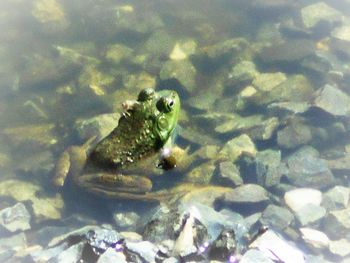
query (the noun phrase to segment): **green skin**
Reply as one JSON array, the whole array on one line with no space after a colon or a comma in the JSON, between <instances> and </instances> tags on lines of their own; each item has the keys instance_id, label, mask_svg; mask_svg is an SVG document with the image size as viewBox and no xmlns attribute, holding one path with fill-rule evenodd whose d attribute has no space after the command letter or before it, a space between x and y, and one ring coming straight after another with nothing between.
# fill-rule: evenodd
<instances>
[{"instance_id":1,"label":"green skin","mask_svg":"<svg viewBox=\"0 0 350 263\"><path fill-rule=\"evenodd\" d=\"M125 112L119 120L118 125L109 135L99 142L93 150L87 155L86 161L82 161L84 157L78 156L74 152L81 152L81 148L89 148L85 145L77 150L74 149L67 152L71 155L76 155L65 158L71 160L78 160L79 164L70 165L70 170L74 170L72 174L74 182L79 186L90 192L107 197L115 198L152 200L157 198L150 193L152 186L152 182L145 173L145 167L150 166L149 160L153 161L161 149L170 141L177 122L180 110L180 100L178 95L175 91L169 90L165 90L157 92L151 89L146 89L140 92L137 101L128 101L124 103ZM63 176L62 170L68 170L66 164L62 165L57 165L56 174L54 181L55 185L63 185L66 172Z\"/></svg>"}]
</instances>

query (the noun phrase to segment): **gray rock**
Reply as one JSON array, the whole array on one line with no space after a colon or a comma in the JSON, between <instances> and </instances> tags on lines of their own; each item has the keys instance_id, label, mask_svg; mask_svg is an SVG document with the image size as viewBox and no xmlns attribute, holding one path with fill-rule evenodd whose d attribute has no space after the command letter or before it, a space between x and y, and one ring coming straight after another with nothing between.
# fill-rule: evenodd
<instances>
[{"instance_id":1,"label":"gray rock","mask_svg":"<svg viewBox=\"0 0 350 263\"><path fill-rule=\"evenodd\" d=\"M289 226L293 221L294 217L293 215L288 209L274 205L269 205L263 212L260 220L263 225L270 226L277 229L282 230Z\"/></svg>"},{"instance_id":2,"label":"gray rock","mask_svg":"<svg viewBox=\"0 0 350 263\"><path fill-rule=\"evenodd\" d=\"M326 214L326 209L320 206L312 204L308 204L298 209L295 213L295 215L299 223L303 226L318 225L319 223L323 218Z\"/></svg>"},{"instance_id":3,"label":"gray rock","mask_svg":"<svg viewBox=\"0 0 350 263\"><path fill-rule=\"evenodd\" d=\"M333 86L327 84L321 89L317 92L315 102L314 100L314 105L319 108L333 115L338 116L348 116L350 112L350 98L347 94Z\"/></svg>"},{"instance_id":4,"label":"gray rock","mask_svg":"<svg viewBox=\"0 0 350 263\"><path fill-rule=\"evenodd\" d=\"M278 118L274 117L273 117L263 121L255 127L246 132L253 140L267 140L271 139L274 134L276 130L279 125L279 121Z\"/></svg>"},{"instance_id":5,"label":"gray rock","mask_svg":"<svg viewBox=\"0 0 350 263\"><path fill-rule=\"evenodd\" d=\"M303 123L298 119L293 119L287 126L277 132L277 141L278 145L284 148L291 149L296 148L299 146L308 144L312 139L312 137L311 128Z\"/></svg>"},{"instance_id":6,"label":"gray rock","mask_svg":"<svg viewBox=\"0 0 350 263\"><path fill-rule=\"evenodd\" d=\"M229 39L219 43L213 45L206 48L204 52L210 59L215 60L220 59L224 57L231 57L235 55L239 55L249 44L246 39L242 38L232 38L234 39Z\"/></svg>"},{"instance_id":7,"label":"gray rock","mask_svg":"<svg viewBox=\"0 0 350 263\"><path fill-rule=\"evenodd\" d=\"M239 186L232 191L224 195L223 200L230 203L254 203L265 202L269 200L268 193L264 188L258 185L254 184L245 184L240 186Z\"/></svg>"},{"instance_id":8,"label":"gray rock","mask_svg":"<svg viewBox=\"0 0 350 263\"><path fill-rule=\"evenodd\" d=\"M301 63L301 66L307 70L317 74L325 75L331 70L332 66L330 61L324 56L319 52L316 52L314 55L304 58Z\"/></svg>"},{"instance_id":9,"label":"gray rock","mask_svg":"<svg viewBox=\"0 0 350 263\"><path fill-rule=\"evenodd\" d=\"M256 68L255 64L251 61L241 61L233 67L231 71L228 75L228 82L232 84L239 82L250 81L252 81L259 73Z\"/></svg>"},{"instance_id":10,"label":"gray rock","mask_svg":"<svg viewBox=\"0 0 350 263\"><path fill-rule=\"evenodd\" d=\"M219 170L218 179L221 184L226 185L237 186L243 184L243 180L240 175L240 173L238 169L232 162L226 161L225 162L221 162L219 165Z\"/></svg>"},{"instance_id":11,"label":"gray rock","mask_svg":"<svg viewBox=\"0 0 350 263\"><path fill-rule=\"evenodd\" d=\"M141 242L127 242L125 248L126 246L126 249L136 254L141 257L141 258L147 262L155 262L156 255L158 251L158 249L155 245L148 241L143 241Z\"/></svg>"},{"instance_id":12,"label":"gray rock","mask_svg":"<svg viewBox=\"0 0 350 263\"><path fill-rule=\"evenodd\" d=\"M350 229L350 208L345 208L347 209L333 211L329 212L329 213L325 218L323 222L323 228L325 233L332 239L337 239L344 238L344 233L349 233Z\"/></svg>"},{"instance_id":13,"label":"gray rock","mask_svg":"<svg viewBox=\"0 0 350 263\"><path fill-rule=\"evenodd\" d=\"M126 46L119 44L115 44L108 47L106 53L106 60L114 64L118 65L122 61L130 59L131 55L132 55L133 51L132 49Z\"/></svg>"},{"instance_id":14,"label":"gray rock","mask_svg":"<svg viewBox=\"0 0 350 263\"><path fill-rule=\"evenodd\" d=\"M79 262L82 256L84 244L85 243L81 242L77 244L76 244L61 252L56 256L52 258L51 257L49 261L50 263L73 262Z\"/></svg>"},{"instance_id":15,"label":"gray rock","mask_svg":"<svg viewBox=\"0 0 350 263\"><path fill-rule=\"evenodd\" d=\"M280 166L281 162L281 153L282 152L273 150L267 149L269 150L259 151L257 154L255 160L255 169L258 183L261 185L268 187L274 186L279 184L280 180L282 174Z\"/></svg>"},{"instance_id":16,"label":"gray rock","mask_svg":"<svg viewBox=\"0 0 350 263\"><path fill-rule=\"evenodd\" d=\"M178 81L181 86L185 88L189 93L193 93L196 87L196 70L195 68L189 60L180 60L176 61L174 60L170 60L166 62L165 62L161 69L160 73L160 79L163 80L169 80L174 79Z\"/></svg>"},{"instance_id":17,"label":"gray rock","mask_svg":"<svg viewBox=\"0 0 350 263\"><path fill-rule=\"evenodd\" d=\"M336 28L331 32L332 37L337 38L337 39L346 41L350 42L350 24L346 24Z\"/></svg>"},{"instance_id":18,"label":"gray rock","mask_svg":"<svg viewBox=\"0 0 350 263\"><path fill-rule=\"evenodd\" d=\"M330 186L334 184L334 177L332 173L324 160L311 154L307 148L302 148L287 157L286 163L289 169L286 176L291 183L296 186L303 187L310 187L318 189L322 189Z\"/></svg>"},{"instance_id":19,"label":"gray rock","mask_svg":"<svg viewBox=\"0 0 350 263\"><path fill-rule=\"evenodd\" d=\"M219 154L219 155L232 161L236 161L240 156L244 155L255 156L257 152L254 142L252 141L248 135L244 134L241 135L236 137L230 140L224 145Z\"/></svg>"},{"instance_id":20,"label":"gray rock","mask_svg":"<svg viewBox=\"0 0 350 263\"><path fill-rule=\"evenodd\" d=\"M281 72L276 72L274 73L264 73L258 74L255 78L252 83L253 86L259 90L265 92L271 91L272 90L285 81L286 81L287 78L285 74Z\"/></svg>"},{"instance_id":21,"label":"gray rock","mask_svg":"<svg viewBox=\"0 0 350 263\"><path fill-rule=\"evenodd\" d=\"M111 248L108 248L99 258L97 262L98 263L117 263L115 262L122 263L127 263L127 262L124 255L122 253L118 252Z\"/></svg>"},{"instance_id":22,"label":"gray rock","mask_svg":"<svg viewBox=\"0 0 350 263\"><path fill-rule=\"evenodd\" d=\"M35 262L47 262L52 258L58 257L60 253L61 253L68 248L68 244L64 242L59 245L54 247L36 251L34 251L28 256Z\"/></svg>"},{"instance_id":23,"label":"gray rock","mask_svg":"<svg viewBox=\"0 0 350 263\"><path fill-rule=\"evenodd\" d=\"M27 230L31 228L30 223L31 217L28 211L24 205L23 203L18 203L12 207L5 208L0 211L0 225L7 229L7 230L11 232L15 232L19 230L23 231Z\"/></svg>"},{"instance_id":24,"label":"gray rock","mask_svg":"<svg viewBox=\"0 0 350 263\"><path fill-rule=\"evenodd\" d=\"M329 239L327 236L327 235L320 231L314 229L308 228L300 228L300 232L302 233L302 238L304 241L312 250L320 252L320 250L327 248L328 248L330 240Z\"/></svg>"},{"instance_id":25,"label":"gray rock","mask_svg":"<svg viewBox=\"0 0 350 263\"><path fill-rule=\"evenodd\" d=\"M242 263L272 263L275 262L268 257L262 252L256 249L250 249L245 253L239 262Z\"/></svg>"},{"instance_id":26,"label":"gray rock","mask_svg":"<svg viewBox=\"0 0 350 263\"><path fill-rule=\"evenodd\" d=\"M342 186L336 186L334 187L323 194L322 202L322 206L329 210L333 210L344 209L348 206L349 202L350 191L349 188Z\"/></svg>"},{"instance_id":27,"label":"gray rock","mask_svg":"<svg viewBox=\"0 0 350 263\"><path fill-rule=\"evenodd\" d=\"M27 247L27 243L26 236L23 232L6 238L1 238L0 241L0 258L4 258L7 259L17 252L17 251L21 251L25 249Z\"/></svg>"},{"instance_id":28,"label":"gray rock","mask_svg":"<svg viewBox=\"0 0 350 263\"><path fill-rule=\"evenodd\" d=\"M45 150L46 151L41 151L37 153L34 153L30 155L27 155L21 159L21 161L18 165L18 170L22 171L25 173L30 173L34 175L40 174L41 175L46 174L50 174L54 169L55 165L55 161L53 155L51 151Z\"/></svg>"},{"instance_id":29,"label":"gray rock","mask_svg":"<svg viewBox=\"0 0 350 263\"><path fill-rule=\"evenodd\" d=\"M146 42L145 45L146 52L157 56L164 56L168 57L170 54L175 44L175 41L173 37L168 34L165 30L157 30L152 33Z\"/></svg>"},{"instance_id":30,"label":"gray rock","mask_svg":"<svg viewBox=\"0 0 350 263\"><path fill-rule=\"evenodd\" d=\"M308 103L306 102L275 102L277 103L272 103L268 105L268 109L271 114L281 116L285 116L291 114L297 114L306 112L309 108L310 107Z\"/></svg>"},{"instance_id":31,"label":"gray rock","mask_svg":"<svg viewBox=\"0 0 350 263\"><path fill-rule=\"evenodd\" d=\"M337 10L331 7L325 3L323 2L317 2L319 3L312 4L305 7L301 9L301 16L304 24L306 28L312 28L316 26L320 23L322 22L326 23L330 25L341 22L342 14Z\"/></svg>"},{"instance_id":32,"label":"gray rock","mask_svg":"<svg viewBox=\"0 0 350 263\"><path fill-rule=\"evenodd\" d=\"M124 228L129 228L136 225L138 220L140 219L140 217L137 213L133 212L118 212L113 214L113 218L116 225L121 228L126 229Z\"/></svg>"}]
</instances>

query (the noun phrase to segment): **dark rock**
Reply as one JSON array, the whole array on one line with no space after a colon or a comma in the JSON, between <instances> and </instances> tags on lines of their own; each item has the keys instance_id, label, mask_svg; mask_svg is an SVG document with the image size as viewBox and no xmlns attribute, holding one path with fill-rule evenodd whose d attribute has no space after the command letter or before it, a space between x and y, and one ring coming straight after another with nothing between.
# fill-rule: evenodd
<instances>
[{"instance_id":1,"label":"dark rock","mask_svg":"<svg viewBox=\"0 0 350 263\"><path fill-rule=\"evenodd\" d=\"M323 194L322 201L322 206L326 208L328 210L333 210L344 209L348 206L349 202L349 198L350 192L349 188L342 186L335 186L335 187L329 190L325 193Z\"/></svg>"},{"instance_id":2,"label":"dark rock","mask_svg":"<svg viewBox=\"0 0 350 263\"><path fill-rule=\"evenodd\" d=\"M48 174L53 171L53 170L55 166L55 161L53 155L51 151L39 151L41 152L30 154L32 155L26 155L26 158L23 158L17 167L18 167L18 171L35 175L39 174L41 175Z\"/></svg>"},{"instance_id":3,"label":"dark rock","mask_svg":"<svg viewBox=\"0 0 350 263\"><path fill-rule=\"evenodd\" d=\"M262 225L271 226L272 228L282 230L289 226L293 221L294 217L292 213L287 209L279 206L273 205L269 205L263 212L260 220L262 224Z\"/></svg>"},{"instance_id":4,"label":"dark rock","mask_svg":"<svg viewBox=\"0 0 350 263\"><path fill-rule=\"evenodd\" d=\"M228 259L231 254L234 254L236 247L235 232L231 231L224 230L215 241L211 245L209 251L209 255L210 259L225 261L227 259Z\"/></svg>"},{"instance_id":5,"label":"dark rock","mask_svg":"<svg viewBox=\"0 0 350 263\"><path fill-rule=\"evenodd\" d=\"M27 230L31 228L30 223L31 217L28 211L24 205L23 203L18 203L12 207L5 208L0 211L0 225L5 228L10 232L23 231Z\"/></svg>"},{"instance_id":6,"label":"dark rock","mask_svg":"<svg viewBox=\"0 0 350 263\"><path fill-rule=\"evenodd\" d=\"M324 56L318 52L317 51L314 55L310 56L307 57L302 60L301 65L302 67L311 72L321 75L325 75L329 72L332 67L331 62Z\"/></svg>"},{"instance_id":7,"label":"dark rock","mask_svg":"<svg viewBox=\"0 0 350 263\"><path fill-rule=\"evenodd\" d=\"M329 212L329 213L325 218L323 222L323 228L325 233L333 240L342 238L344 237L344 233L349 233L350 229L350 208L346 208L346 209L334 211Z\"/></svg>"},{"instance_id":8,"label":"dark rock","mask_svg":"<svg viewBox=\"0 0 350 263\"><path fill-rule=\"evenodd\" d=\"M308 144L312 139L312 137L311 128L298 119L293 119L293 120L289 122L287 126L277 132L277 141L278 145L284 148L291 149L296 148L299 146Z\"/></svg>"},{"instance_id":9,"label":"dark rock","mask_svg":"<svg viewBox=\"0 0 350 263\"><path fill-rule=\"evenodd\" d=\"M318 225L319 223L323 218L326 214L326 209L320 206L312 204L308 204L298 209L295 213L295 215L300 225L305 226Z\"/></svg>"},{"instance_id":10,"label":"dark rock","mask_svg":"<svg viewBox=\"0 0 350 263\"><path fill-rule=\"evenodd\" d=\"M217 178L219 182L223 185L227 185L236 186L243 184L243 180L240 175L240 173L238 169L232 162L226 161L225 162L221 162L219 165L219 173Z\"/></svg>"},{"instance_id":11,"label":"dark rock","mask_svg":"<svg viewBox=\"0 0 350 263\"><path fill-rule=\"evenodd\" d=\"M287 178L293 185L301 187L310 187L318 189L322 189L330 186L334 184L334 177L332 173L324 160L316 156L307 148L302 148L292 154L286 159L286 163L288 167L288 171L286 175Z\"/></svg>"},{"instance_id":12,"label":"dark rock","mask_svg":"<svg viewBox=\"0 0 350 263\"><path fill-rule=\"evenodd\" d=\"M259 151L256 156L254 161L256 177L257 177L257 182L261 185L268 187L274 186L279 184L281 176L282 175L280 166L281 162L281 152L272 150L266 150L264 151Z\"/></svg>"}]
</instances>

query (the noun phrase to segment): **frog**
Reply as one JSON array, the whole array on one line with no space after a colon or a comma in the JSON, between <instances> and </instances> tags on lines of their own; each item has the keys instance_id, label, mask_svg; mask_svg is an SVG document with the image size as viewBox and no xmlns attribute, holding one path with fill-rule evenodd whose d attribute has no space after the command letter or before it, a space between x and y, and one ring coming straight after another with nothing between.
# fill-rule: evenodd
<instances>
[{"instance_id":1,"label":"frog","mask_svg":"<svg viewBox=\"0 0 350 263\"><path fill-rule=\"evenodd\" d=\"M181 105L178 93L174 90L163 90L157 91L148 87L140 91L136 100L127 100L122 105L124 110L119 119L118 124L106 137L100 140L93 136L80 146L72 146L62 153L57 163L53 180L54 186L63 187L69 174L72 179L73 183L79 187L91 193L110 198L143 200L148 201L159 200L166 194L166 190L152 193L153 185L147 167L153 167L156 159L158 169L165 165L169 169L169 163L175 165L174 157L169 154L179 117Z\"/></svg>"}]
</instances>

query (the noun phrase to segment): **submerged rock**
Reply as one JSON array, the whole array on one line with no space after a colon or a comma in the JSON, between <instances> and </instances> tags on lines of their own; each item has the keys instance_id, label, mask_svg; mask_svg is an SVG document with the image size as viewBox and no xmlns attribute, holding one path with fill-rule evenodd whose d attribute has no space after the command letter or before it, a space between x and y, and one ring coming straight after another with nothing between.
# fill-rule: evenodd
<instances>
[{"instance_id":1,"label":"submerged rock","mask_svg":"<svg viewBox=\"0 0 350 263\"><path fill-rule=\"evenodd\" d=\"M329 210L334 210L343 209L347 207L349 203L350 189L344 186L336 186L334 187L323 194L322 202L322 206L328 209Z\"/></svg>"},{"instance_id":2,"label":"submerged rock","mask_svg":"<svg viewBox=\"0 0 350 263\"><path fill-rule=\"evenodd\" d=\"M317 205L310 203L303 206L295 211L295 215L297 219L301 226L312 225L318 225L319 223L323 218L326 214L326 209L318 205Z\"/></svg>"},{"instance_id":3,"label":"submerged rock","mask_svg":"<svg viewBox=\"0 0 350 263\"><path fill-rule=\"evenodd\" d=\"M195 54L196 48L197 48L197 44L194 40L190 39L191 40L185 40L177 42L176 43L174 47L169 56L170 59L175 60L181 60L186 59L190 56L194 54Z\"/></svg>"},{"instance_id":4,"label":"submerged rock","mask_svg":"<svg viewBox=\"0 0 350 263\"><path fill-rule=\"evenodd\" d=\"M325 218L323 224L323 228L326 234L332 239L337 239L342 238L344 237L344 233L348 233L350 230L350 208L345 208L347 209L338 210L329 212L329 213Z\"/></svg>"},{"instance_id":5,"label":"submerged rock","mask_svg":"<svg viewBox=\"0 0 350 263\"><path fill-rule=\"evenodd\" d=\"M123 61L126 60L130 59L133 52L134 51L130 48L126 46L119 44L116 44L109 46L107 49L105 57L106 57L106 60L116 65L117 65Z\"/></svg>"},{"instance_id":6,"label":"submerged rock","mask_svg":"<svg viewBox=\"0 0 350 263\"><path fill-rule=\"evenodd\" d=\"M234 162L235 161L242 155L246 154L250 156L255 156L257 152L257 151L253 142L248 135L244 134L234 138L227 142L221 150L219 154L225 158Z\"/></svg>"},{"instance_id":7,"label":"submerged rock","mask_svg":"<svg viewBox=\"0 0 350 263\"><path fill-rule=\"evenodd\" d=\"M123 253L115 251L116 250L112 248L108 248L99 258L97 262L98 263L117 263L115 262L122 263L127 263L126 259Z\"/></svg>"},{"instance_id":8,"label":"submerged rock","mask_svg":"<svg viewBox=\"0 0 350 263\"><path fill-rule=\"evenodd\" d=\"M314 204L312 205L320 206L322 199L322 192L318 190L310 188L296 188L298 189L291 190L285 193L284 198L284 200L288 207L295 212L302 208L303 207L309 204Z\"/></svg>"},{"instance_id":9,"label":"submerged rock","mask_svg":"<svg viewBox=\"0 0 350 263\"><path fill-rule=\"evenodd\" d=\"M231 191L227 193L223 196L223 200L226 202L233 203L257 203L270 201L269 200L268 192L262 187L258 185L254 184L245 184L235 188Z\"/></svg>"},{"instance_id":10,"label":"submerged rock","mask_svg":"<svg viewBox=\"0 0 350 263\"><path fill-rule=\"evenodd\" d=\"M26 236L23 232L16 235L13 235L9 237L3 238L0 239L0 259L4 262L11 262L10 258L17 252L22 251L27 247L27 241Z\"/></svg>"},{"instance_id":11,"label":"submerged rock","mask_svg":"<svg viewBox=\"0 0 350 263\"><path fill-rule=\"evenodd\" d=\"M219 172L217 178L218 182L222 185L238 186L243 184L243 180L240 175L240 173L238 169L232 162L228 161L224 161L219 164Z\"/></svg>"},{"instance_id":12,"label":"submerged rock","mask_svg":"<svg viewBox=\"0 0 350 263\"><path fill-rule=\"evenodd\" d=\"M312 139L312 135L311 128L307 125L306 125L299 119L292 119L288 124L287 126L277 132L277 142L279 146L284 148L291 149L296 148L299 146L308 144Z\"/></svg>"},{"instance_id":13,"label":"submerged rock","mask_svg":"<svg viewBox=\"0 0 350 263\"><path fill-rule=\"evenodd\" d=\"M251 263L255 262L264 263L271 263L275 262L271 259L269 257L259 250L255 249L249 249L243 256L240 260L239 262L242 263ZM234 259L234 257L232 257L233 260L231 261L235 262Z\"/></svg>"},{"instance_id":14,"label":"submerged rock","mask_svg":"<svg viewBox=\"0 0 350 263\"><path fill-rule=\"evenodd\" d=\"M256 88L261 91L266 92L270 91L279 85L283 82L287 80L287 78L285 74L281 72L278 72L274 73L262 73L257 75L254 79L252 83L252 85Z\"/></svg>"},{"instance_id":15,"label":"submerged rock","mask_svg":"<svg viewBox=\"0 0 350 263\"><path fill-rule=\"evenodd\" d=\"M277 229L282 230L286 228L293 222L294 218L293 214L287 209L286 208L274 205L270 204L272 205L267 206L265 210L262 213L262 215L260 221L263 225Z\"/></svg>"},{"instance_id":16,"label":"submerged rock","mask_svg":"<svg viewBox=\"0 0 350 263\"><path fill-rule=\"evenodd\" d=\"M10 207L0 210L0 225L5 228L10 232L23 231L27 230L31 228L30 223L31 217L28 211L24 205L23 203L18 203L12 207Z\"/></svg>"},{"instance_id":17,"label":"submerged rock","mask_svg":"<svg viewBox=\"0 0 350 263\"><path fill-rule=\"evenodd\" d=\"M251 61L242 61L240 62L234 66L228 75L228 81L231 85L238 82L252 81L259 73L256 68L255 64Z\"/></svg>"},{"instance_id":18,"label":"submerged rock","mask_svg":"<svg viewBox=\"0 0 350 263\"><path fill-rule=\"evenodd\" d=\"M315 251L318 251L329 247L330 240L329 240L328 236L324 233L315 229L309 228L300 228L300 231L302 235L302 238L307 245L312 249Z\"/></svg>"},{"instance_id":19,"label":"submerged rock","mask_svg":"<svg viewBox=\"0 0 350 263\"><path fill-rule=\"evenodd\" d=\"M350 243L347 239L343 238L342 239L334 241L330 241L329 247L329 251L333 254L338 256L345 257L349 255L350 255Z\"/></svg>"}]
</instances>

